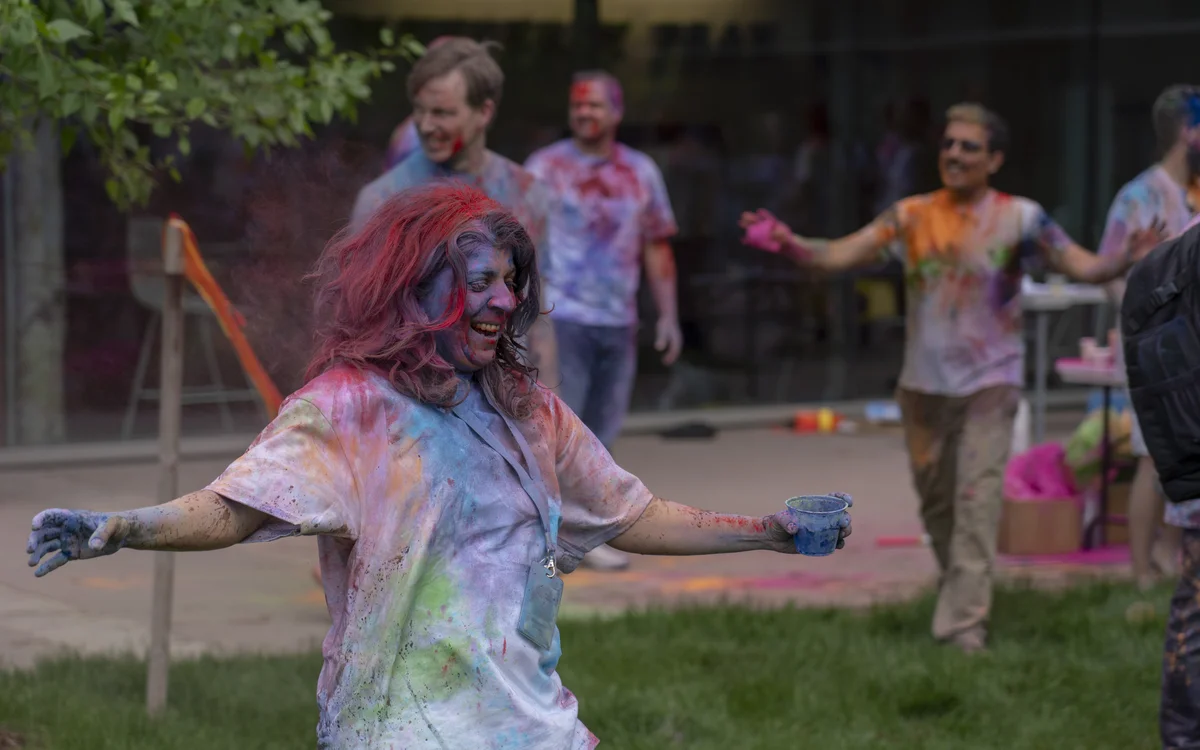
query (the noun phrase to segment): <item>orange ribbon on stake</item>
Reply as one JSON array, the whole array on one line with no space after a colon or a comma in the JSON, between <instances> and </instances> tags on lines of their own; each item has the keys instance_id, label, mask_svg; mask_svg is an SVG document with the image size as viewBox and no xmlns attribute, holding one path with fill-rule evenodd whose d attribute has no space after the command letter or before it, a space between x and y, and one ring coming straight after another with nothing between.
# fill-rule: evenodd
<instances>
[{"instance_id":1,"label":"orange ribbon on stake","mask_svg":"<svg viewBox=\"0 0 1200 750\"><path fill-rule=\"evenodd\" d=\"M221 328L233 346L243 369L263 400L269 417L273 419L278 413L282 400L282 396L254 352L243 331L245 320L219 286L204 262L194 234L186 222L176 214L171 214L163 234L171 227L178 229L183 237L184 265L184 274L198 293L215 313Z\"/></svg>"}]
</instances>

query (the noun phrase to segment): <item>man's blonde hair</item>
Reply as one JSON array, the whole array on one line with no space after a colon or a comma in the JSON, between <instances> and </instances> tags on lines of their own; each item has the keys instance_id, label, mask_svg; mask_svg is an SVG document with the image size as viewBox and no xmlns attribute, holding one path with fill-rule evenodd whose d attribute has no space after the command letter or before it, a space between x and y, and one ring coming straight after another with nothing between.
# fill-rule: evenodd
<instances>
[{"instance_id":1,"label":"man's blonde hair","mask_svg":"<svg viewBox=\"0 0 1200 750\"><path fill-rule=\"evenodd\" d=\"M957 122L969 123L984 127L988 135L987 149L992 152L1004 152L1008 149L1009 134L1007 125L1001 117L993 111L978 103L957 103L946 110L946 123Z\"/></svg>"}]
</instances>

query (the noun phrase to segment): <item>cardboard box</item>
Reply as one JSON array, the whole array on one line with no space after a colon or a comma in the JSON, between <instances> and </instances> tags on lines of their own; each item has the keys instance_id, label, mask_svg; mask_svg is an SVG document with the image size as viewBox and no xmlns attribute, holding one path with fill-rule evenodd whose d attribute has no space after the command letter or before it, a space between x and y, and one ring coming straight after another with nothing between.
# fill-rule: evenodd
<instances>
[{"instance_id":1,"label":"cardboard box","mask_svg":"<svg viewBox=\"0 0 1200 750\"><path fill-rule=\"evenodd\" d=\"M1131 482L1113 482L1108 488L1107 511L1110 520L1106 523L1105 528L1104 540L1106 545L1127 545L1129 540L1127 521L1129 510L1129 501ZM1114 515L1121 518L1113 520Z\"/></svg>"},{"instance_id":2,"label":"cardboard box","mask_svg":"<svg viewBox=\"0 0 1200 750\"><path fill-rule=\"evenodd\" d=\"M1007 555L1052 555L1078 552L1082 545L1082 506L1075 498L1043 499L1035 501L1015 501L1005 497L999 527L998 552Z\"/></svg>"}]
</instances>

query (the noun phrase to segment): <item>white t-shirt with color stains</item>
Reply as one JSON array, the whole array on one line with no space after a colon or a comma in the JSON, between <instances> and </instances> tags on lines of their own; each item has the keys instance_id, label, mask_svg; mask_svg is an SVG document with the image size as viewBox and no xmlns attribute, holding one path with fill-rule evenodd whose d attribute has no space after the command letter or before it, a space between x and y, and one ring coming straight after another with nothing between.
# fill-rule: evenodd
<instances>
[{"instance_id":1,"label":"white t-shirt with color stains","mask_svg":"<svg viewBox=\"0 0 1200 750\"><path fill-rule=\"evenodd\" d=\"M551 650L542 651L516 631L528 572L544 555L544 538L537 510L510 465L449 411L414 401L393 389L383 375L340 366L315 379L291 397L247 452L207 488L274 518L246 541L262 541L294 534L317 535L331 627L323 643L324 665L318 682L318 745L323 748L468 748L479 750L594 748L598 741L577 719L577 701L555 672L561 652L557 630ZM619 468L597 439L557 397L547 392L533 416L515 423L527 441L551 499L550 513L562 570L570 572L586 552L619 535L638 519L652 498L639 479ZM503 420L476 388L465 402L517 456L521 455Z\"/></svg>"}]
</instances>

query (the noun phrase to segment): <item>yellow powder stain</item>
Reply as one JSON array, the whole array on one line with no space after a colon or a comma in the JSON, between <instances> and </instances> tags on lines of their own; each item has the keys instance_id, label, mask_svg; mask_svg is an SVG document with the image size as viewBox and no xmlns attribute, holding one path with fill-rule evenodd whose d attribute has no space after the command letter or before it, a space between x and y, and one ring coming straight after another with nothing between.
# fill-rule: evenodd
<instances>
[{"instance_id":1,"label":"yellow powder stain","mask_svg":"<svg viewBox=\"0 0 1200 750\"><path fill-rule=\"evenodd\" d=\"M662 587L663 591L689 592L716 591L729 589L735 586L738 580L725 577L714 576L685 579L681 581L665 582Z\"/></svg>"},{"instance_id":2,"label":"yellow powder stain","mask_svg":"<svg viewBox=\"0 0 1200 750\"><path fill-rule=\"evenodd\" d=\"M321 588L313 588L298 596L293 597L292 601L296 603L326 606L324 590Z\"/></svg>"},{"instance_id":3,"label":"yellow powder stain","mask_svg":"<svg viewBox=\"0 0 1200 750\"><path fill-rule=\"evenodd\" d=\"M587 586L617 582L638 582L648 580L651 576L644 573L632 571L612 572L599 572L583 570L578 570L562 577L566 586Z\"/></svg>"}]
</instances>

